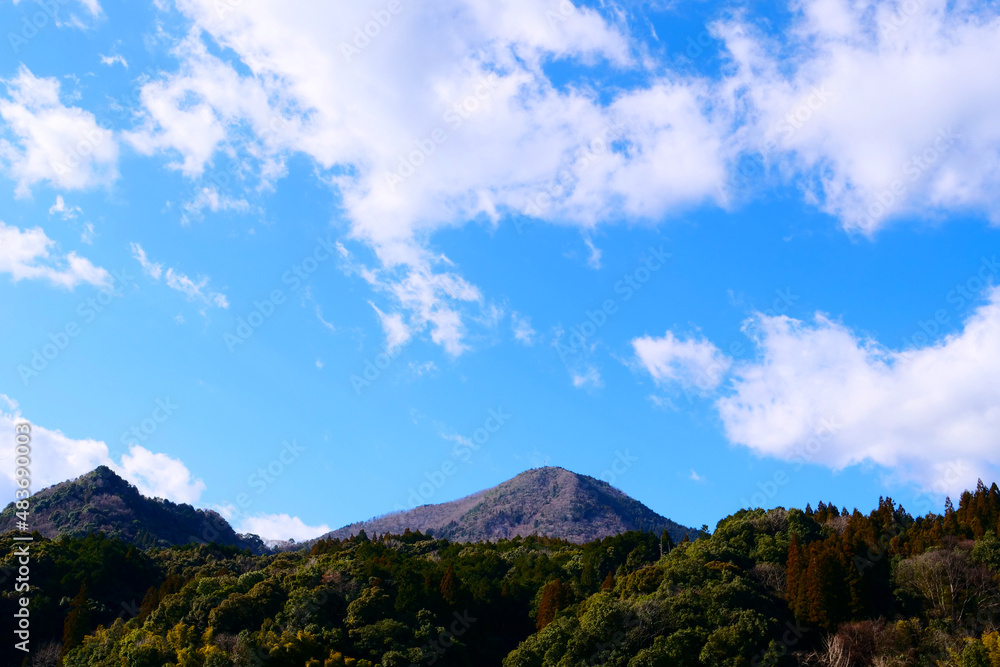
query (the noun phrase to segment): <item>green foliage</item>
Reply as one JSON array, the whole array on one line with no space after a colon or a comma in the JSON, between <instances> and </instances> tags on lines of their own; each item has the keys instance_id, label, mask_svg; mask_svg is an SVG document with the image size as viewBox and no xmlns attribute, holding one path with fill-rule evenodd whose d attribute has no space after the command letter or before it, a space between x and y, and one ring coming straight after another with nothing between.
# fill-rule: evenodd
<instances>
[{"instance_id":1,"label":"green foliage","mask_svg":"<svg viewBox=\"0 0 1000 667\"><path fill-rule=\"evenodd\" d=\"M987 649L981 641L972 639L961 653L960 663L960 667L991 667L990 655Z\"/></svg>"},{"instance_id":2,"label":"green foliage","mask_svg":"<svg viewBox=\"0 0 1000 667\"><path fill-rule=\"evenodd\" d=\"M1000 571L1000 542L995 533L989 532L976 541L971 553L972 558L978 563L985 565L995 571Z\"/></svg>"}]
</instances>

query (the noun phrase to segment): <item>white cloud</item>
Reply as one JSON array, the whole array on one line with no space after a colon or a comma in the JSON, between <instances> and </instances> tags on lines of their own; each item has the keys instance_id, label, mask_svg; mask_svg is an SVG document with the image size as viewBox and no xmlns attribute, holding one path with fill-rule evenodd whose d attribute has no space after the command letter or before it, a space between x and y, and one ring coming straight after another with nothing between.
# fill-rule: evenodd
<instances>
[{"instance_id":1,"label":"white cloud","mask_svg":"<svg viewBox=\"0 0 1000 667\"><path fill-rule=\"evenodd\" d=\"M143 248L137 243L132 242L130 247L133 257L139 262L144 272L145 273L156 280L159 280L163 271L163 265L149 260Z\"/></svg>"},{"instance_id":2,"label":"white cloud","mask_svg":"<svg viewBox=\"0 0 1000 667\"><path fill-rule=\"evenodd\" d=\"M670 330L662 338L644 336L632 340L632 345L639 362L657 383L664 384L676 383L687 389L697 389L702 392L711 391L718 387L729 369L731 362L716 346L707 340L685 339L676 338Z\"/></svg>"},{"instance_id":3,"label":"white cloud","mask_svg":"<svg viewBox=\"0 0 1000 667\"><path fill-rule=\"evenodd\" d=\"M77 0L87 11L87 15L82 17L75 11L75 7L66 7L68 0L59 0L58 4L39 4L41 9L53 20L55 25L60 28L68 27L86 31L96 26L96 20L104 13L98 0ZM25 38L22 30L21 36L17 36L13 33L8 33L7 38L11 43L16 53L20 47L26 44L30 37ZM31 17L37 28L37 10ZM13 0L13 4L17 5L22 0ZM67 15L62 14L62 9L67 9Z\"/></svg>"},{"instance_id":4,"label":"white cloud","mask_svg":"<svg viewBox=\"0 0 1000 667\"><path fill-rule=\"evenodd\" d=\"M186 275L168 267L164 272L164 265L149 260L144 250L139 243L132 242L130 246L133 257L139 262L144 272L158 282L162 275L168 287L184 294L191 301L199 301L206 305L222 308L228 308L229 304L226 295L208 289L209 278L200 277L197 282Z\"/></svg>"},{"instance_id":5,"label":"white cloud","mask_svg":"<svg viewBox=\"0 0 1000 667\"><path fill-rule=\"evenodd\" d=\"M81 233L81 242L89 245L93 243L93 240L96 234L95 229L93 223L88 222L83 224L83 230Z\"/></svg>"},{"instance_id":6,"label":"white cloud","mask_svg":"<svg viewBox=\"0 0 1000 667\"><path fill-rule=\"evenodd\" d=\"M893 218L906 214L928 215L936 210L973 208L986 211L996 223L1000 221L997 193L1000 189L1000 120L994 111L1000 104L1000 81L986 64L1000 61L1000 26L995 9L981 3L950 3L945 0L895 1L873 4L843 0L805 0L793 4L795 18L785 40L761 35L742 20L717 26L739 70L729 83L752 111L751 123L743 129L748 148L771 146L766 158L790 175L803 175L808 193L825 210L841 217L844 227L871 233Z\"/></svg>"},{"instance_id":7,"label":"white cloud","mask_svg":"<svg viewBox=\"0 0 1000 667\"><path fill-rule=\"evenodd\" d=\"M233 197L224 193L220 193L216 186L205 186L200 188L192 200L184 204L181 222L187 224L194 220L199 220L203 218L203 212L206 208L213 213L231 211L245 214L251 210L251 205L246 199Z\"/></svg>"},{"instance_id":8,"label":"white cloud","mask_svg":"<svg viewBox=\"0 0 1000 667\"><path fill-rule=\"evenodd\" d=\"M79 3L85 7L92 17L96 17L102 14L102 8L98 0L78 0ZM86 26L81 23L80 19L75 16L71 16L69 24L59 23L59 25L71 25L80 28L85 28ZM14 0L15 6L21 0Z\"/></svg>"},{"instance_id":9,"label":"white cloud","mask_svg":"<svg viewBox=\"0 0 1000 667\"><path fill-rule=\"evenodd\" d=\"M51 251L56 242L47 237L44 231L38 227L22 231L17 227L7 225L0 220L0 273L9 273L15 282L25 279L45 280L57 286L72 289L81 283L103 286L110 284L110 274L104 269L93 264L87 259L79 256L73 251L65 255L55 254Z\"/></svg>"},{"instance_id":10,"label":"white cloud","mask_svg":"<svg viewBox=\"0 0 1000 667\"><path fill-rule=\"evenodd\" d=\"M55 202L50 208L48 212L50 216L57 212L65 220L70 220L76 218L79 213L82 213L82 209L77 206L67 206L62 196L58 194Z\"/></svg>"},{"instance_id":11,"label":"white cloud","mask_svg":"<svg viewBox=\"0 0 1000 667\"><path fill-rule=\"evenodd\" d=\"M891 30L878 28L913 3L885 3L877 7L845 0L805 0L793 3L791 36L761 37L740 14L713 26L729 57L720 80L689 74L653 63L614 11L521 0L448 0L435 4L407 4L383 26L372 22L372 12L385 10L380 0L341 4L307 0L292 10L262 2L225 6L212 0L180 0L177 7L192 21L192 29L176 47L179 70L147 82L142 89L143 118L127 139L141 152L171 155L173 166L192 178L201 177L219 156L238 163L240 177L254 164L265 183L282 173L288 154L311 156L324 180L337 189L355 238L373 247L381 268L367 272L374 288L390 295L398 332L405 322L408 337L426 331L453 356L468 348L466 324L488 306L485 299L438 255L428 250L433 231L475 220L496 224L507 215L524 215L585 228L627 219L659 220L685 207L740 198L724 184L740 153L759 150L782 179L804 186L807 200L841 217L846 228L872 232L894 215L946 208L978 207L993 214L1000 170L999 80L980 64L1000 61L1000 23L966 5L927 0ZM591 64L639 75L642 85L610 91L586 75ZM554 61L573 62L583 72L573 85L554 86L543 64ZM212 54L204 44L210 41L236 55L237 65ZM926 151L934 163L917 169L911 158ZM600 265L599 252L592 246L590 263Z\"/></svg>"},{"instance_id":12,"label":"white cloud","mask_svg":"<svg viewBox=\"0 0 1000 667\"><path fill-rule=\"evenodd\" d=\"M141 126L122 135L139 152L149 155L162 151L178 156L180 160L169 164L189 177L201 176L217 151L231 138L235 144L247 138L241 132L245 125L256 138L264 137L265 147L276 136L272 129L283 122L279 111L271 108L268 94L260 80L250 77L242 77L228 64L210 55L194 32L177 46L175 54L183 60L180 71L165 78L150 80L142 86L140 97L145 115ZM206 206L215 210L227 207L227 202L238 207L239 201L221 198L212 186L197 199L192 209L196 213ZM234 175L223 171L229 179Z\"/></svg>"},{"instance_id":13,"label":"white cloud","mask_svg":"<svg viewBox=\"0 0 1000 667\"><path fill-rule=\"evenodd\" d=\"M81 189L110 184L117 178L118 146L112 132L99 126L93 114L76 107L66 107L60 101L60 84L56 78L37 78L22 64L15 78L6 80L7 97L0 97L0 117L5 123L0 129L0 162L17 184L17 196L27 196L34 184L44 181L63 189Z\"/></svg>"},{"instance_id":14,"label":"white cloud","mask_svg":"<svg viewBox=\"0 0 1000 667\"><path fill-rule=\"evenodd\" d=\"M442 438L448 441L454 442L459 445L475 449L475 443L469 438L460 434L450 433L445 434L440 434Z\"/></svg>"},{"instance_id":15,"label":"white cloud","mask_svg":"<svg viewBox=\"0 0 1000 667\"><path fill-rule=\"evenodd\" d=\"M19 407L19 403L5 394L0 393L0 417L6 417L10 421L15 421L20 414Z\"/></svg>"},{"instance_id":16,"label":"white cloud","mask_svg":"<svg viewBox=\"0 0 1000 667\"><path fill-rule=\"evenodd\" d=\"M378 308L375 304L370 302L378 317L386 339L386 349L391 352L397 350L408 342L411 337L411 331L399 313L385 313Z\"/></svg>"},{"instance_id":17,"label":"white cloud","mask_svg":"<svg viewBox=\"0 0 1000 667\"><path fill-rule=\"evenodd\" d=\"M97 16L101 14L102 10L98 0L79 0L88 10L92 16Z\"/></svg>"},{"instance_id":18,"label":"white cloud","mask_svg":"<svg viewBox=\"0 0 1000 667\"><path fill-rule=\"evenodd\" d=\"M512 323L512 330L515 340L526 345L533 345L535 341L536 333L531 324L530 318L520 314L515 311L511 313Z\"/></svg>"},{"instance_id":19,"label":"white cloud","mask_svg":"<svg viewBox=\"0 0 1000 667\"><path fill-rule=\"evenodd\" d=\"M330 322L323 318L322 309L318 304L315 307L315 313L318 320L325 329L332 333L336 333L336 327Z\"/></svg>"},{"instance_id":20,"label":"white cloud","mask_svg":"<svg viewBox=\"0 0 1000 667\"><path fill-rule=\"evenodd\" d=\"M196 282L184 274L178 272L168 267L165 276L166 283L170 288L183 293L192 301L200 301L206 304L221 308L229 308L228 299L223 293L207 290L208 278L202 277Z\"/></svg>"},{"instance_id":21,"label":"white cloud","mask_svg":"<svg viewBox=\"0 0 1000 667\"><path fill-rule=\"evenodd\" d=\"M33 423L31 428L32 448L32 486L35 491L59 482L79 476L102 464L110 465L106 443L90 439L74 440L57 431L51 431ZM6 462L13 462L15 453L15 424L20 421L20 413L0 414L0 449ZM14 465L4 465L0 477L0 495L6 503L13 499L15 488Z\"/></svg>"},{"instance_id":22,"label":"white cloud","mask_svg":"<svg viewBox=\"0 0 1000 667\"><path fill-rule=\"evenodd\" d=\"M689 477L692 481L700 483L705 481L705 478L697 473L694 469L691 469Z\"/></svg>"},{"instance_id":23,"label":"white cloud","mask_svg":"<svg viewBox=\"0 0 1000 667\"><path fill-rule=\"evenodd\" d=\"M440 345L451 355L458 356L469 348L465 342L466 329L461 310L472 303L487 320L492 319L490 314L498 311L485 303L479 290L454 271L434 271L434 265L452 265L446 257L440 256L432 258L425 251L408 244L380 248L383 263L391 267L381 270L367 270L362 274L373 287L389 295L401 310L409 313L408 321L404 324L401 313L385 315L377 309L391 349L404 343L415 333L429 328L431 340ZM397 259L398 253L406 259Z\"/></svg>"},{"instance_id":24,"label":"white cloud","mask_svg":"<svg viewBox=\"0 0 1000 667\"><path fill-rule=\"evenodd\" d=\"M588 367L581 371L571 371L571 377L572 383L575 388L598 388L603 387L603 380L599 371L593 367Z\"/></svg>"},{"instance_id":25,"label":"white cloud","mask_svg":"<svg viewBox=\"0 0 1000 667\"><path fill-rule=\"evenodd\" d=\"M733 366L733 391L716 402L728 439L760 454L827 465L835 469L865 463L884 467L895 481L913 482L929 490L952 492L974 485L977 477L992 478L1000 471L1000 313L1000 288L991 288L988 303L978 308L964 324L964 329L932 345L913 350L896 351L888 349L819 314L811 324L781 316L758 318L760 359Z\"/></svg>"},{"instance_id":26,"label":"white cloud","mask_svg":"<svg viewBox=\"0 0 1000 667\"><path fill-rule=\"evenodd\" d=\"M253 533L267 540L284 540L293 539L297 541L302 541L318 537L326 533L330 532L331 528L325 524L310 526L304 523L301 518L282 513L280 514L262 514L246 516L238 520L236 530L240 533Z\"/></svg>"},{"instance_id":27,"label":"white cloud","mask_svg":"<svg viewBox=\"0 0 1000 667\"><path fill-rule=\"evenodd\" d=\"M591 239L585 238L585 242L590 252L587 262L589 267L596 270L600 269L602 265L602 250L596 247Z\"/></svg>"},{"instance_id":28,"label":"white cloud","mask_svg":"<svg viewBox=\"0 0 1000 667\"><path fill-rule=\"evenodd\" d=\"M81 207L67 205L62 195L57 195L55 203L49 208L48 215L59 214L64 221L75 220L82 211ZM82 228L80 240L82 243L90 245L96 235L95 228L92 222L87 222L82 224Z\"/></svg>"},{"instance_id":29,"label":"white cloud","mask_svg":"<svg viewBox=\"0 0 1000 667\"><path fill-rule=\"evenodd\" d=\"M438 368L434 361L416 362L411 361L408 365L409 374L413 377L420 377L429 374L438 373Z\"/></svg>"},{"instance_id":30,"label":"white cloud","mask_svg":"<svg viewBox=\"0 0 1000 667\"><path fill-rule=\"evenodd\" d=\"M466 319L491 330L503 315L503 309L484 301L479 290L453 271L434 272L433 266L454 266L444 255L431 256L429 252L412 244L406 243L383 248L382 266L374 268L356 262L351 254L338 243L337 249L345 260L341 265L346 273L360 275L373 289L388 297L389 306L385 311L372 301L368 302L376 312L385 334L387 350L391 352L405 344L415 335L429 329L431 339L443 347L450 355L457 356L469 348L464 341L466 333ZM409 264L405 257L415 258L417 264Z\"/></svg>"},{"instance_id":31,"label":"white cloud","mask_svg":"<svg viewBox=\"0 0 1000 667\"><path fill-rule=\"evenodd\" d=\"M204 482L193 477L182 462L165 454L152 452L134 444L118 463L111 459L106 442L90 439L74 439L57 430L53 430L31 423L32 490L37 491L57 483L78 477L101 465L106 465L133 484L146 496L167 498L177 502L195 503L205 488ZM22 420L14 402L0 394L11 413L0 412L0 459L11 462L15 455L15 424ZM14 465L4 465L0 477L0 497L4 503L13 500L15 488Z\"/></svg>"},{"instance_id":32,"label":"white cloud","mask_svg":"<svg viewBox=\"0 0 1000 667\"><path fill-rule=\"evenodd\" d=\"M161 453L155 453L137 445L131 445L128 452L122 456L121 466L115 466L122 476L134 482L141 492L146 496L167 498L180 502L192 503L197 502L205 488L203 480L193 478L189 470L180 460Z\"/></svg>"},{"instance_id":33,"label":"white cloud","mask_svg":"<svg viewBox=\"0 0 1000 667\"><path fill-rule=\"evenodd\" d=\"M108 66L112 66L117 63L122 65L127 71L128 67L128 64L125 58L119 54L113 54L109 56L100 55L100 59L101 63Z\"/></svg>"},{"instance_id":34,"label":"white cloud","mask_svg":"<svg viewBox=\"0 0 1000 667\"><path fill-rule=\"evenodd\" d=\"M622 92L606 105L584 86L558 90L546 77L543 62L570 58L586 65L608 60L615 68L643 67L630 51L627 33L593 10L566 3L539 4L521 0L449 0L443 5L407 5L361 53L349 53L355 34L383 5L376 2L342 5L308 1L291 12L258 2L221 12L212 0L183 0L178 6L197 26L176 50L183 63L178 72L143 86L145 120L128 138L141 151L177 155L175 166L191 177L200 175L219 150L234 146L260 158L298 151L314 158L340 192L355 236L373 246L384 270L381 284L394 294L414 333L427 327L433 340L455 355L467 349L464 319L482 305L478 296L465 303L448 290L462 279L445 268L441 258L424 251L429 231L479 217L497 221L508 210L589 226L624 216L658 218L667 211L713 198L728 159L718 137L728 125L711 104L711 86L679 76L656 76L647 88ZM244 74L206 51L199 29L236 54L252 74Z\"/></svg>"}]
</instances>

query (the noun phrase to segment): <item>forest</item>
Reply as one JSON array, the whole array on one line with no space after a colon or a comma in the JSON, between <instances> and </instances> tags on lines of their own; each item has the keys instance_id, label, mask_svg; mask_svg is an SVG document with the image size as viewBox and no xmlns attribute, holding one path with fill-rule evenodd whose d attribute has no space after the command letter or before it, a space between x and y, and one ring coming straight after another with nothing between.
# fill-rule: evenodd
<instances>
[{"instance_id":1,"label":"forest","mask_svg":"<svg viewBox=\"0 0 1000 667\"><path fill-rule=\"evenodd\" d=\"M32 544L31 653L27 656L5 641L0 659L4 665L65 665L69 667L220 667L262 665L278 667L401 667L409 665L535 667L607 665L617 667L898 666L1000 667L1000 488L981 484L939 513L915 517L886 497L868 515L823 502L803 509L742 510L720 521L713 532L675 545L666 533L631 532L580 545L539 536L479 543L455 543L417 532L321 540L299 551L254 555L250 550L213 544L143 549L98 533L47 540L36 534ZM0 613L9 623L18 601L13 589L13 531L1 537L3 593Z\"/></svg>"}]
</instances>

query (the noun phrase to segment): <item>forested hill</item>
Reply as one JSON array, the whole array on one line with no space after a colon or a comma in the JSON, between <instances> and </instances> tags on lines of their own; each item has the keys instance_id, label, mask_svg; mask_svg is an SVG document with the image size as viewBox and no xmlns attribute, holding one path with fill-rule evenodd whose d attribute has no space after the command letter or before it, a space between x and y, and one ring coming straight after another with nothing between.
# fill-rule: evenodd
<instances>
[{"instance_id":1,"label":"forested hill","mask_svg":"<svg viewBox=\"0 0 1000 667\"><path fill-rule=\"evenodd\" d=\"M497 486L451 502L427 505L346 526L323 537L346 538L361 532L402 534L405 530L418 531L454 541L472 542L510 538L537 534L582 543L633 530L650 531L658 535L665 530L677 543L686 535L696 538L698 531L684 527L659 514L605 482L558 467L545 467L527 471Z\"/></svg>"},{"instance_id":2,"label":"forested hill","mask_svg":"<svg viewBox=\"0 0 1000 667\"><path fill-rule=\"evenodd\" d=\"M675 545L664 535L635 531L580 545L542 537L459 544L411 532L318 541L310 550L257 556L229 547L200 545L144 550L99 535L50 541L39 537L31 546L32 665L55 665L62 654L64 667L260 666L273 667L569 667L995 667L1000 664L1000 489L981 485L939 515L913 517L886 498L869 515L820 502L816 509L743 510L719 522L714 533ZM10 577L17 567L12 533L0 537L0 571ZM0 618L12 618L19 596L7 585L0 592ZM25 659L7 641L0 645L0 665L17 665Z\"/></svg>"},{"instance_id":3,"label":"forested hill","mask_svg":"<svg viewBox=\"0 0 1000 667\"><path fill-rule=\"evenodd\" d=\"M52 538L62 535L83 537L94 531L140 547L170 546L202 541L249 549L255 553L262 553L268 549L257 535L238 535L223 517L211 510L197 509L187 504L177 504L168 500L146 498L133 486L104 465L78 478L57 484L35 493L31 499L31 527L45 537ZM0 515L0 532L12 531L16 526L15 507L10 503Z\"/></svg>"}]
</instances>

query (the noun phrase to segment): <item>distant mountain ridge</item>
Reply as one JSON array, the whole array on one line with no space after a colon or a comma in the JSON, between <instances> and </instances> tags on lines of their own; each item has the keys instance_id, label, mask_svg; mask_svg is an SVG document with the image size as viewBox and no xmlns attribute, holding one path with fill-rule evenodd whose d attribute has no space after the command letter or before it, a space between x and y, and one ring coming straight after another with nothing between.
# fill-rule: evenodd
<instances>
[{"instance_id":1,"label":"distant mountain ridge","mask_svg":"<svg viewBox=\"0 0 1000 667\"><path fill-rule=\"evenodd\" d=\"M258 555L269 550L257 535L238 535L222 516L211 510L197 509L187 504L177 504L170 501L144 497L137 489L106 466L100 466L94 470L77 478L48 487L31 496L30 529L50 539L65 535L82 537L92 532L99 532L143 548L158 546L164 547L197 542L209 542L249 549ZM0 513L0 533L17 529L13 502Z\"/></svg>"},{"instance_id":2,"label":"distant mountain ridge","mask_svg":"<svg viewBox=\"0 0 1000 667\"><path fill-rule=\"evenodd\" d=\"M44 489L31 496L30 528L51 539L63 535L82 537L96 531L142 548L175 546L195 542L213 542L261 553L299 549L323 537L346 538L361 532L402 534L407 529L458 542L488 541L536 534L582 543L633 530L651 531L658 534L665 529L676 543L686 535L694 539L699 532L670 521L606 482L557 467L545 467L527 471L499 485L451 502L423 506L349 525L304 543L278 540L265 541L253 534L238 534L218 512L142 496L138 489L103 465L85 475ZM0 513L0 533L16 530L15 508L13 502Z\"/></svg>"},{"instance_id":3,"label":"distant mountain ridge","mask_svg":"<svg viewBox=\"0 0 1000 667\"><path fill-rule=\"evenodd\" d=\"M660 515L606 482L559 467L544 467L527 471L497 486L451 502L427 505L349 525L325 534L324 538L347 538L360 532L401 534L408 529L455 541L486 541L538 534L582 543L632 530L652 531L658 534L665 529L676 543L688 534L693 540L699 533Z\"/></svg>"}]
</instances>

